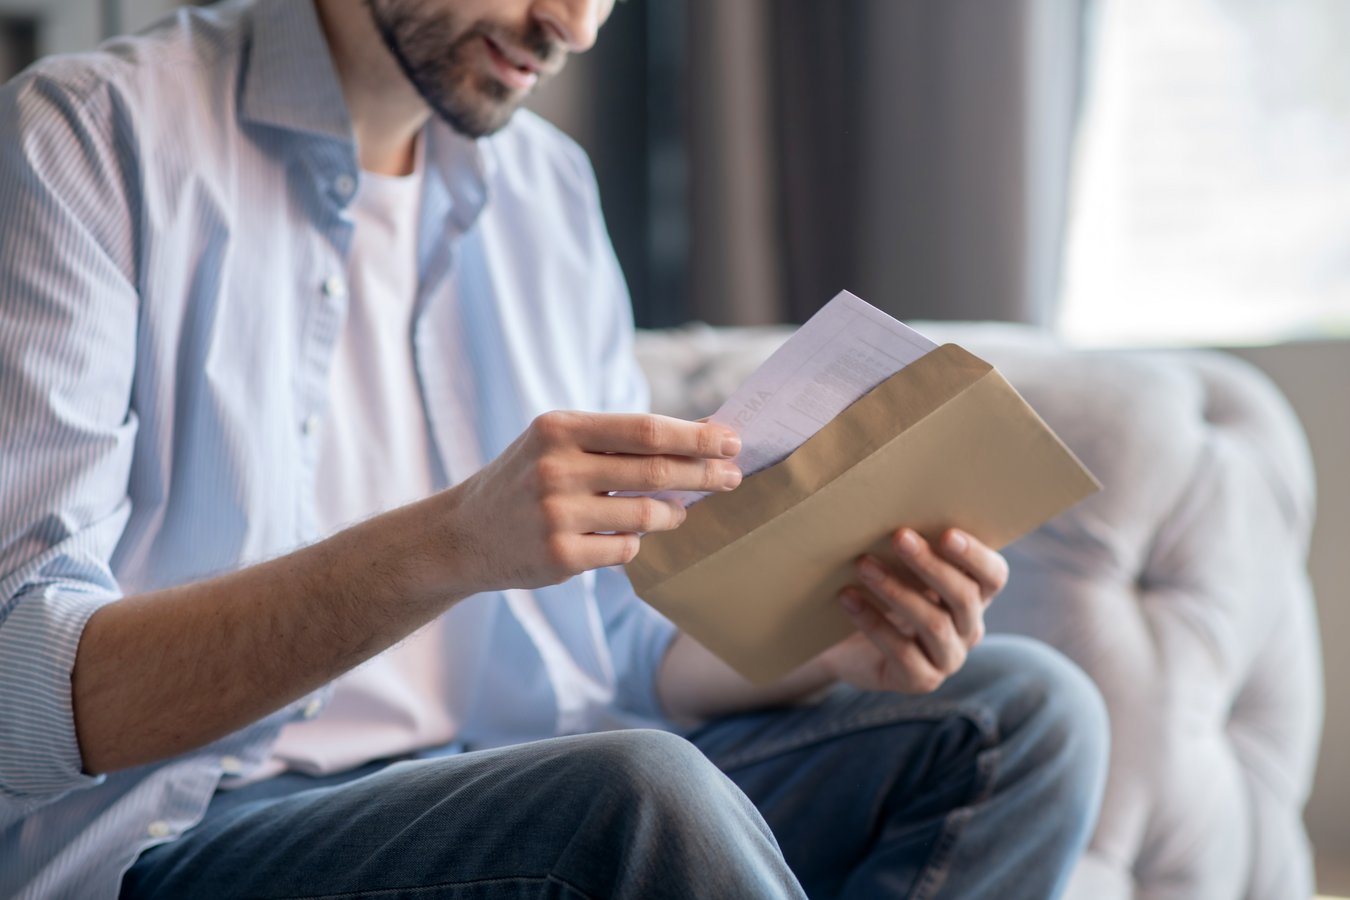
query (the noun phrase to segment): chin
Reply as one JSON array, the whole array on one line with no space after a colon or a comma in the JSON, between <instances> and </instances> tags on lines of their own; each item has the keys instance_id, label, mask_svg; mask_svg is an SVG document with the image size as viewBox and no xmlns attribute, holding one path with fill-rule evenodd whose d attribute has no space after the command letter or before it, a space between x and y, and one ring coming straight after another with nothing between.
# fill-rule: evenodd
<instances>
[{"instance_id":1,"label":"chin","mask_svg":"<svg viewBox=\"0 0 1350 900\"><path fill-rule=\"evenodd\" d=\"M485 138L505 128L521 106L520 101L508 104L483 104L471 109L449 105L435 108L443 122L467 138Z\"/></svg>"},{"instance_id":2,"label":"chin","mask_svg":"<svg viewBox=\"0 0 1350 900\"><path fill-rule=\"evenodd\" d=\"M473 139L489 136L505 127L526 98L511 94L496 80L477 83L471 88L445 92L435 97L427 97L427 92L423 92L424 99L428 101L439 117L458 133Z\"/></svg>"},{"instance_id":3,"label":"chin","mask_svg":"<svg viewBox=\"0 0 1350 900\"><path fill-rule=\"evenodd\" d=\"M456 132L468 138L475 139L489 136L499 131L509 123L517 108L513 107L487 115L476 113L465 114L459 111L447 110L438 110L438 116Z\"/></svg>"}]
</instances>

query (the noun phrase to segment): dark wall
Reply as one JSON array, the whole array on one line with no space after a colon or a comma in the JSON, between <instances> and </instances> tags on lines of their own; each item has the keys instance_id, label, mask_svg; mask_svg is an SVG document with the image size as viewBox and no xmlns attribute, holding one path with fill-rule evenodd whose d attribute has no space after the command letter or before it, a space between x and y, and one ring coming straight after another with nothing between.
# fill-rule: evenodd
<instances>
[{"instance_id":1,"label":"dark wall","mask_svg":"<svg viewBox=\"0 0 1350 900\"><path fill-rule=\"evenodd\" d=\"M0 15L0 82L7 80L35 60L36 56L37 28L35 20L29 17L6 15Z\"/></svg>"},{"instance_id":2,"label":"dark wall","mask_svg":"<svg viewBox=\"0 0 1350 900\"><path fill-rule=\"evenodd\" d=\"M685 126L687 110L684 86L686 0L634 0L617 4L594 49L571 60L556 82L543 88L533 106L577 139L589 154L595 169L611 237L632 292L635 317L641 327L656 327L681 323L689 317L686 296L688 240Z\"/></svg>"},{"instance_id":3,"label":"dark wall","mask_svg":"<svg viewBox=\"0 0 1350 900\"><path fill-rule=\"evenodd\" d=\"M851 289L898 317L1051 322L1057 298L1072 141L1082 78L1086 0L698 0L632 0L618 5L594 50L574 60L551 92L567 101L545 112L581 141L596 165L611 233L631 288L640 325L668 325L695 318L727 324L804 320L840 289Z\"/></svg>"}]
</instances>

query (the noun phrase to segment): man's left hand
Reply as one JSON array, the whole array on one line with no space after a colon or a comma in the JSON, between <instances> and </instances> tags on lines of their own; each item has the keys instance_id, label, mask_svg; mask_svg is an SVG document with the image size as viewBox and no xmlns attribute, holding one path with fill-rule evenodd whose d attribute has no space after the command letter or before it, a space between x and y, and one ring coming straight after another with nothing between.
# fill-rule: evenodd
<instances>
[{"instance_id":1,"label":"man's left hand","mask_svg":"<svg viewBox=\"0 0 1350 900\"><path fill-rule=\"evenodd\" d=\"M837 679L865 689L913 693L930 693L963 666L968 651L984 636L983 612L1008 579L1008 565L1002 556L965 532L949 528L933 546L912 529L900 529L893 537L893 546L902 564L895 568L870 555L859 559L856 566L859 583L845 588L837 598L859 630L826 652L818 660Z\"/></svg>"}]
</instances>

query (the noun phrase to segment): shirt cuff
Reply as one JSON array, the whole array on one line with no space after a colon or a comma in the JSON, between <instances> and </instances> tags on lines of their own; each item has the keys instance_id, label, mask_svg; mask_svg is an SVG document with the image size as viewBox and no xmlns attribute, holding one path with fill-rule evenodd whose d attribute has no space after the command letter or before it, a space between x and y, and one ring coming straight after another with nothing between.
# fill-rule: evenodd
<instances>
[{"instance_id":1,"label":"shirt cuff","mask_svg":"<svg viewBox=\"0 0 1350 900\"><path fill-rule=\"evenodd\" d=\"M89 618L102 606L117 599L112 596L62 592L61 586L47 585L19 595L0 622L0 728L0 797L19 801L55 799L56 795L101 783L104 777L85 775L75 729L71 679L80 637Z\"/></svg>"},{"instance_id":2,"label":"shirt cuff","mask_svg":"<svg viewBox=\"0 0 1350 900\"><path fill-rule=\"evenodd\" d=\"M626 677L621 677L617 686L616 706L648 719L669 722L669 717L660 700L657 688L661 664L672 642L678 633L678 628L659 613L643 604L638 604L632 614L642 617L631 635L634 665Z\"/></svg>"}]
</instances>

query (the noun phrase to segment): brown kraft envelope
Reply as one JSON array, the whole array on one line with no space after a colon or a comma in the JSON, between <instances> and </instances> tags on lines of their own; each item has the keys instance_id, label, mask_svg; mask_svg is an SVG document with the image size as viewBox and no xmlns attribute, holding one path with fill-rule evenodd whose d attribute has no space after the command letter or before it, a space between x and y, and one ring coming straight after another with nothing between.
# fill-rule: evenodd
<instances>
[{"instance_id":1,"label":"brown kraft envelope","mask_svg":"<svg viewBox=\"0 0 1350 900\"><path fill-rule=\"evenodd\" d=\"M1002 548L1102 487L993 366L954 344L942 345L896 373L846 409L781 462L749 477L733 492L713 495L692 506L678 530L644 535L639 555L625 568L639 596L749 679L761 684L785 675L855 630L835 598L842 587L857 582L852 562L865 551L895 562L889 538L899 526L912 527L932 541L948 527L961 527L993 548Z\"/></svg>"}]
</instances>

